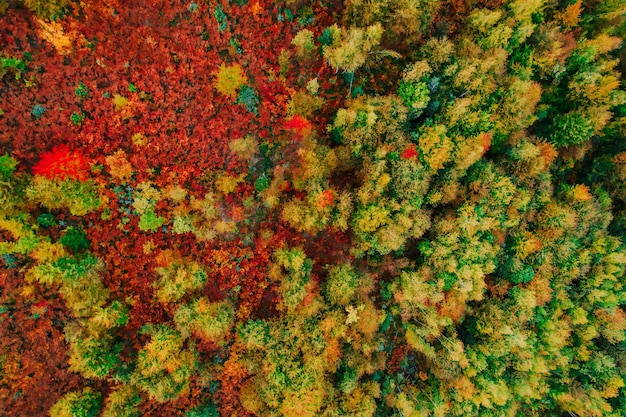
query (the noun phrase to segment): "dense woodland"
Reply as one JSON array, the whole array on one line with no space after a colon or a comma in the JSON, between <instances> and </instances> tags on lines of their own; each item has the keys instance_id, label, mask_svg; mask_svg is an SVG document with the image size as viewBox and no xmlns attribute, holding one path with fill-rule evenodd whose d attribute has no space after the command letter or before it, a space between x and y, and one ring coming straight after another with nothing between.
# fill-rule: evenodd
<instances>
[{"instance_id":1,"label":"dense woodland","mask_svg":"<svg viewBox=\"0 0 626 417\"><path fill-rule=\"evenodd\" d=\"M0 416L102 417L335 416L373 417L478 416L623 416L626 411L626 295L624 273L626 265L626 87L622 78L626 65L626 3L622 0L150 0L0 0Z\"/></svg>"}]
</instances>

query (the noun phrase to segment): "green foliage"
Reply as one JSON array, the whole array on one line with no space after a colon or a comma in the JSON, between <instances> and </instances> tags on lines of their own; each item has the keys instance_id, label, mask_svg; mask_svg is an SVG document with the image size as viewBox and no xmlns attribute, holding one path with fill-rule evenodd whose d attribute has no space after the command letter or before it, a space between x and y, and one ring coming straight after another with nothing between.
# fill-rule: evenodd
<instances>
[{"instance_id":1,"label":"green foliage","mask_svg":"<svg viewBox=\"0 0 626 417\"><path fill-rule=\"evenodd\" d=\"M328 27L323 30L319 38L318 36L318 40L322 45L323 46L328 46L332 44L333 42L333 35L336 31L333 27Z\"/></svg>"},{"instance_id":2,"label":"green foliage","mask_svg":"<svg viewBox=\"0 0 626 417\"><path fill-rule=\"evenodd\" d=\"M527 283L531 281L535 275L533 270L531 266L522 263L512 258L508 262L504 263L504 269L502 272L503 277L508 280L516 284Z\"/></svg>"},{"instance_id":3,"label":"green foliage","mask_svg":"<svg viewBox=\"0 0 626 417\"><path fill-rule=\"evenodd\" d=\"M255 181L254 186L254 187L257 192L261 192L267 189L270 185L270 179L265 176L261 176Z\"/></svg>"},{"instance_id":4,"label":"green foliage","mask_svg":"<svg viewBox=\"0 0 626 417\"><path fill-rule=\"evenodd\" d=\"M217 408L214 404L209 402L209 403L198 406L186 412L184 417L219 417L219 414Z\"/></svg>"},{"instance_id":5,"label":"green foliage","mask_svg":"<svg viewBox=\"0 0 626 417\"><path fill-rule=\"evenodd\" d=\"M140 219L138 224L140 231L148 231L155 232L164 224L165 218L157 216L153 210L149 210L140 215Z\"/></svg>"},{"instance_id":6,"label":"green foliage","mask_svg":"<svg viewBox=\"0 0 626 417\"><path fill-rule=\"evenodd\" d=\"M35 119L39 120L45 112L46 110L46 108L42 106L37 104L38 105L33 106L33 108L31 112L31 115L36 118Z\"/></svg>"},{"instance_id":7,"label":"green foliage","mask_svg":"<svg viewBox=\"0 0 626 417\"><path fill-rule=\"evenodd\" d=\"M110 392L106 399L104 409L102 413L102 417L141 417L141 412L137 407L141 401L141 397L135 388L127 385L120 385Z\"/></svg>"},{"instance_id":8,"label":"green foliage","mask_svg":"<svg viewBox=\"0 0 626 417\"><path fill-rule=\"evenodd\" d=\"M549 129L550 132L549 141L559 147L582 144L590 139L594 131L594 126L589 120L579 113L569 113L565 114L560 114L555 117Z\"/></svg>"},{"instance_id":9,"label":"green foliage","mask_svg":"<svg viewBox=\"0 0 626 417\"><path fill-rule=\"evenodd\" d=\"M313 261L307 258L303 250L297 248L292 249L282 249L275 252L274 255L275 262L270 269L270 275L275 279L280 280L280 293L282 297L281 303L283 307L289 310L295 309L304 299L307 293L307 284L309 284Z\"/></svg>"},{"instance_id":10,"label":"green foliage","mask_svg":"<svg viewBox=\"0 0 626 417\"><path fill-rule=\"evenodd\" d=\"M215 18L218 25L218 30L221 32L225 30L228 26L228 16L226 15L222 6L218 4L214 9L213 14L214 18Z\"/></svg>"},{"instance_id":11,"label":"green foliage","mask_svg":"<svg viewBox=\"0 0 626 417\"><path fill-rule=\"evenodd\" d=\"M26 64L24 60L12 57L4 57L0 56L0 80L2 80L6 74L10 72L14 74L15 80L20 80L23 74L26 69Z\"/></svg>"},{"instance_id":12,"label":"green foliage","mask_svg":"<svg viewBox=\"0 0 626 417\"><path fill-rule=\"evenodd\" d=\"M81 258L67 257L61 258L52 265L60 274L63 282L59 291L70 308L75 317L90 317L101 307L105 304L109 294L109 290L102 284L99 274L103 267L103 263L98 259L88 256L82 256Z\"/></svg>"},{"instance_id":13,"label":"green foliage","mask_svg":"<svg viewBox=\"0 0 626 417\"><path fill-rule=\"evenodd\" d=\"M260 100L256 93L254 89L246 85L245 85L240 88L236 103L244 106L248 111L258 115L258 107L260 103Z\"/></svg>"},{"instance_id":14,"label":"green foliage","mask_svg":"<svg viewBox=\"0 0 626 417\"><path fill-rule=\"evenodd\" d=\"M66 328L66 339L70 344L70 355L69 360L70 368L73 372L77 372L87 378L96 379L103 379L107 378L118 362L121 346L114 344L113 339L109 336L90 336L86 334L86 329L79 329L74 335L72 330Z\"/></svg>"},{"instance_id":15,"label":"green foliage","mask_svg":"<svg viewBox=\"0 0 626 417\"><path fill-rule=\"evenodd\" d=\"M75 91L75 95L81 100L87 99L90 95L90 91L88 87L86 87L84 83L82 82L81 82L76 86Z\"/></svg>"},{"instance_id":16,"label":"green foliage","mask_svg":"<svg viewBox=\"0 0 626 417\"><path fill-rule=\"evenodd\" d=\"M352 301L359 283L357 274L350 265L340 264L330 268L328 272L328 277L325 286L325 297L333 304L342 306L346 306Z\"/></svg>"},{"instance_id":17,"label":"green foliage","mask_svg":"<svg viewBox=\"0 0 626 417\"><path fill-rule=\"evenodd\" d=\"M144 391L155 401L163 402L175 399L188 389L191 376L197 367L197 354L193 346L184 347L185 339L176 331L164 325L146 325L140 333L150 335L150 341L138 352L137 367L133 377L138 387Z\"/></svg>"},{"instance_id":18,"label":"green foliage","mask_svg":"<svg viewBox=\"0 0 626 417\"><path fill-rule=\"evenodd\" d=\"M266 322L259 320L255 320L253 321L249 321L239 328L238 332L245 344L248 350L263 349L269 341L269 327Z\"/></svg>"},{"instance_id":19,"label":"green foliage","mask_svg":"<svg viewBox=\"0 0 626 417\"><path fill-rule=\"evenodd\" d=\"M99 209L101 204L97 187L91 180L87 181L78 181L68 179L64 180L51 180L42 176L36 176L33 180L32 184L26 189L26 195L30 201L40 204L49 209L60 209L64 208L68 209L72 215L81 216L95 211Z\"/></svg>"},{"instance_id":20,"label":"green foliage","mask_svg":"<svg viewBox=\"0 0 626 417\"><path fill-rule=\"evenodd\" d=\"M101 395L99 392L95 392L90 388L86 388L81 391L73 391L66 394L50 409L50 417L96 417L100 411L101 403Z\"/></svg>"},{"instance_id":21,"label":"green foliage","mask_svg":"<svg viewBox=\"0 0 626 417\"><path fill-rule=\"evenodd\" d=\"M70 120L72 124L72 125L77 126L82 125L86 117L84 113L80 112L80 113L75 112L70 115Z\"/></svg>"},{"instance_id":22,"label":"green foliage","mask_svg":"<svg viewBox=\"0 0 626 417\"><path fill-rule=\"evenodd\" d=\"M81 252L89 248L90 243L86 236L86 233L82 230L76 227L70 226L65 231L59 240L59 242L69 249L74 254Z\"/></svg>"},{"instance_id":23,"label":"green foliage","mask_svg":"<svg viewBox=\"0 0 626 417\"><path fill-rule=\"evenodd\" d=\"M18 164L18 162L8 154L5 153L4 155L0 156L0 181L7 181L13 174Z\"/></svg>"},{"instance_id":24,"label":"green foliage","mask_svg":"<svg viewBox=\"0 0 626 417\"><path fill-rule=\"evenodd\" d=\"M198 299L187 305L183 305L179 307L174 316L174 321L178 330L184 337L188 337L193 333L199 335L202 339L213 342L217 342L222 340L229 334L234 322L234 310L232 305L227 302L211 302L207 299L203 297Z\"/></svg>"},{"instance_id":25,"label":"green foliage","mask_svg":"<svg viewBox=\"0 0 626 417\"><path fill-rule=\"evenodd\" d=\"M170 303L178 301L186 294L201 288L206 282L207 278L207 274L199 264L186 260L181 260L175 259L171 264L164 267L156 268L156 271L159 276L154 282L155 293L158 300L163 303Z\"/></svg>"},{"instance_id":26,"label":"green foliage","mask_svg":"<svg viewBox=\"0 0 626 417\"><path fill-rule=\"evenodd\" d=\"M415 117L419 115L424 108L428 105L429 99L429 91L426 83L422 82L417 83L413 82L401 81L398 90L398 95L403 99L405 106L409 107L412 111L411 115Z\"/></svg>"}]
</instances>

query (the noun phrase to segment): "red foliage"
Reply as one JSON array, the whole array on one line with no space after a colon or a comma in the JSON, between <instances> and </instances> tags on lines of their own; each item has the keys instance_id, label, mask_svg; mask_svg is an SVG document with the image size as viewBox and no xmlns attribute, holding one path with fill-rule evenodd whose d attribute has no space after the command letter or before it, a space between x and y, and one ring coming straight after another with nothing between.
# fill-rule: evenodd
<instances>
[{"instance_id":1,"label":"red foliage","mask_svg":"<svg viewBox=\"0 0 626 417\"><path fill-rule=\"evenodd\" d=\"M186 5L158 0L154 2L106 0L81 9L81 15L64 18L60 23L73 38L73 51L62 57L52 44L40 38L31 16L25 10L9 10L0 29L0 39L6 39L5 54L19 57L28 52L32 57L27 75L34 83L29 89L16 82L7 83L7 94L0 94L0 107L7 111L0 119L0 145L28 166L34 164L33 173L50 178L85 180L90 177L89 162L102 164L106 156L124 149L135 173L128 186L149 180L158 188L178 183L198 199L211 189L210 170L220 169L235 175L248 168L229 151L228 140L252 134L262 141L281 140L285 130L297 138L312 132L315 126L324 126L346 96L327 80L343 83L322 60L304 67L296 62L280 80L276 52L288 48L297 29L296 22L276 22L277 4L269 0L252 0L243 8L222 0L229 28L219 32L210 4L196 1L198 12L189 12ZM308 256L315 260L315 273L322 277L324 264L346 259L346 237L334 232L310 241L271 216L248 224L241 221L252 216L243 201L255 193L251 184L243 184L223 201L223 214L236 221L240 233L205 242L196 242L192 234L176 235L165 229L152 233L137 231L138 216L126 214L128 207L113 190L104 188L109 174L93 175L103 186L109 218L102 220L99 212L74 221L83 221L94 253L107 266L101 277L113 299L128 301L130 322L117 334L128 342L121 359L127 363L145 341L136 335L142 324L171 322L176 306L163 306L155 300L153 285L158 254L168 248L203 265L211 272L203 294L214 301L238 292L238 320L272 317L276 314L278 296L266 273L275 249L284 245L305 247ZM59 396L88 382L67 370L67 345L55 321L71 320L61 301L50 294L41 294L45 299L20 310L15 320L0 321L0 355L10 351L25 352L14 359L23 367L0 379L0 397L22 394L0 406L0 415L8 414L11 407L17 415L44 415ZM216 94L211 75L221 62L242 61L252 87L261 93L258 115ZM327 105L309 121L300 115L285 119L291 88L299 77L319 77ZM222 412L236 411L245 416L238 402L239 388L248 376L237 360L238 350L232 347L226 354L223 371L217 371L216 379L222 382L220 390ZM140 407L144 416L181 415L206 395L194 380L188 393L164 405L146 399ZM332 15L341 11L338 1L331 8L317 3L312 6L322 28L337 20ZM87 117L78 127L70 124L71 113L84 113ZM29 117L35 103L46 106L42 118ZM110 100L116 94L127 98L127 105L117 109ZM213 354L214 346L197 342L200 353L209 357ZM323 208L334 202L330 189L319 197ZM244 55L239 57L230 43L234 36L239 42ZM75 91L80 82L88 89L88 96L78 97ZM166 199L156 209L167 219ZM107 383L94 383L106 398ZM40 155L40 151L60 142L64 144ZM41 316L37 319L27 318L35 313ZM30 345L50 350L29 349ZM57 219L67 220L61 212Z\"/></svg>"},{"instance_id":2,"label":"red foliage","mask_svg":"<svg viewBox=\"0 0 626 417\"><path fill-rule=\"evenodd\" d=\"M418 157L418 152L416 148L415 144L409 144L404 150L400 156L404 159L413 159Z\"/></svg>"},{"instance_id":3,"label":"red foliage","mask_svg":"<svg viewBox=\"0 0 626 417\"><path fill-rule=\"evenodd\" d=\"M284 123L283 126L286 129L295 131L301 134L306 133L312 130L313 126L311 122L299 115L295 115Z\"/></svg>"},{"instance_id":4,"label":"red foliage","mask_svg":"<svg viewBox=\"0 0 626 417\"><path fill-rule=\"evenodd\" d=\"M0 357L4 358L2 372L0 372L0 416L47 416L49 408L65 393L74 389L78 389L85 384L84 378L68 370L67 346L63 337L63 323L71 317L60 299L54 300L54 290L48 290L36 287L35 298L44 297L50 302L43 301L33 304L23 294L23 277L18 269L2 268L0 275L0 305L7 307L0 311Z\"/></svg>"},{"instance_id":5,"label":"red foliage","mask_svg":"<svg viewBox=\"0 0 626 417\"><path fill-rule=\"evenodd\" d=\"M77 151L73 151L66 145L55 146L50 152L43 153L40 160L33 168L33 174L44 176L50 179L64 179L68 178L76 180L85 181L88 177L89 169L89 165L86 159Z\"/></svg>"}]
</instances>

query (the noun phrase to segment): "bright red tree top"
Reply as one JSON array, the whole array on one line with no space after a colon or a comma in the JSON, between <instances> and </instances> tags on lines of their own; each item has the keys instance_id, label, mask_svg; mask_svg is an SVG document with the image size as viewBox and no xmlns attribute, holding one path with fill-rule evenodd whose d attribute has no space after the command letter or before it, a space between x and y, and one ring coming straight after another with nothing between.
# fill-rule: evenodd
<instances>
[{"instance_id":1,"label":"bright red tree top","mask_svg":"<svg viewBox=\"0 0 626 417\"><path fill-rule=\"evenodd\" d=\"M284 123L284 128L296 131L301 134L308 131L312 129L312 123L306 119L299 115L295 115Z\"/></svg>"},{"instance_id":2,"label":"bright red tree top","mask_svg":"<svg viewBox=\"0 0 626 417\"><path fill-rule=\"evenodd\" d=\"M412 159L418 157L418 152L416 148L415 144L409 144L404 150L400 156L401 158L406 159Z\"/></svg>"},{"instance_id":3,"label":"bright red tree top","mask_svg":"<svg viewBox=\"0 0 626 417\"><path fill-rule=\"evenodd\" d=\"M89 169L89 165L85 157L75 150L71 150L67 145L60 145L53 148L52 150L41 155L41 159L33 168L33 174L44 176L50 179L60 179L62 180L67 178L76 180L85 181L88 177Z\"/></svg>"}]
</instances>

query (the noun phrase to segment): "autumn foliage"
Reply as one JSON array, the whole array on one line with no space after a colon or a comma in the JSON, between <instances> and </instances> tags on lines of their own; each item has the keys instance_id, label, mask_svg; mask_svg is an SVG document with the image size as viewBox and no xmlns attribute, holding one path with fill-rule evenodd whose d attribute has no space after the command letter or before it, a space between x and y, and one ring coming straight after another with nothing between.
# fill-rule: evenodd
<instances>
[{"instance_id":1,"label":"autumn foliage","mask_svg":"<svg viewBox=\"0 0 626 417\"><path fill-rule=\"evenodd\" d=\"M626 22L620 1L464 0L352 0L70 1L15 0L0 5L0 415L68 417L335 416L622 416L626 407L626 240L626 95L623 82Z\"/></svg>"},{"instance_id":2,"label":"autumn foliage","mask_svg":"<svg viewBox=\"0 0 626 417\"><path fill-rule=\"evenodd\" d=\"M50 179L61 179L59 180L69 179L83 181L88 178L90 167L87 160L79 151L71 150L68 145L60 145L53 148L51 151L42 153L39 161L33 167L33 174L44 176Z\"/></svg>"}]
</instances>

